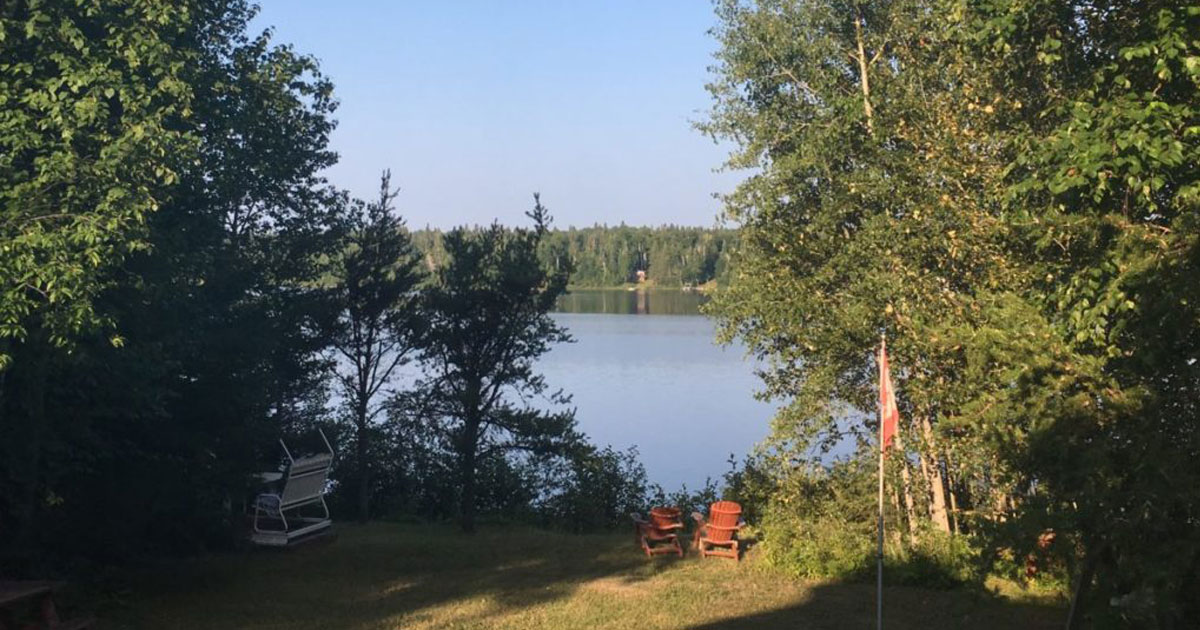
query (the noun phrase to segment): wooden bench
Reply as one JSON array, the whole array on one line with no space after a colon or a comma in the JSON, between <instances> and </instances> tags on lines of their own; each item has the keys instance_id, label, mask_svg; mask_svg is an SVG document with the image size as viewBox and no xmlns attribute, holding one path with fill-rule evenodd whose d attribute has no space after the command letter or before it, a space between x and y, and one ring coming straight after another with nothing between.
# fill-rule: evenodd
<instances>
[{"instance_id":1,"label":"wooden bench","mask_svg":"<svg viewBox=\"0 0 1200 630\"><path fill-rule=\"evenodd\" d=\"M94 618L81 618L63 621L59 618L54 601L54 594L63 584L58 582L40 581L0 581L0 630L83 630L94 627Z\"/></svg>"}]
</instances>

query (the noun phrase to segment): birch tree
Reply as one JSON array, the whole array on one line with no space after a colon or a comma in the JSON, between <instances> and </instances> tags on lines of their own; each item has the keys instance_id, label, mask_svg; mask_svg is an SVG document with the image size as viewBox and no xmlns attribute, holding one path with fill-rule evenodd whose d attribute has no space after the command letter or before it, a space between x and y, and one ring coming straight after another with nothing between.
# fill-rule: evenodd
<instances>
[{"instance_id":1,"label":"birch tree","mask_svg":"<svg viewBox=\"0 0 1200 630\"><path fill-rule=\"evenodd\" d=\"M730 289L718 295L715 306L725 340L739 337L771 367L764 373L765 395L790 401L774 423L773 444L801 452L851 436L870 441L875 422L847 422L837 406L845 404L874 419L874 386L871 357L884 330L896 361L908 458L897 458L898 481L906 495L902 518L913 527L951 531L947 469L951 444L938 427L956 403L963 362L961 338L979 324L993 293L1020 286L1005 266L998 225L981 191L997 169L986 161L992 149L976 138L961 102L956 61L938 39L947 26L936 2L804 2L768 0L718 3L720 51L711 90L716 104L703 130L737 144L727 167L757 169L726 201L726 218L741 226L741 248ZM925 515L911 522L907 505L915 503ZM911 463L918 476L906 483Z\"/></svg>"}]
</instances>

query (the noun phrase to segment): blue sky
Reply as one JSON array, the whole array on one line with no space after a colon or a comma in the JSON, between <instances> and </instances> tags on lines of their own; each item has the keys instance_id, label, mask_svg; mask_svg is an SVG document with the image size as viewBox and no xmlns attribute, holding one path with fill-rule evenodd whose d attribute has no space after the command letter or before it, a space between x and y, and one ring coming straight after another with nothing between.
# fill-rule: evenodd
<instances>
[{"instance_id":1,"label":"blue sky","mask_svg":"<svg viewBox=\"0 0 1200 630\"><path fill-rule=\"evenodd\" d=\"M721 206L712 193L731 191L740 174L714 172L729 152L691 128L710 106L705 84L715 44L707 33L715 18L707 0L603 1L473 1L425 2L370 0L260 0L262 9L254 28L276 27L276 38L318 58L336 86L339 126L331 141L341 160L328 174L332 182L363 198L377 191L379 170L389 167L402 191L397 205L412 227L521 221L538 190L560 227L598 223L713 225Z\"/></svg>"}]
</instances>

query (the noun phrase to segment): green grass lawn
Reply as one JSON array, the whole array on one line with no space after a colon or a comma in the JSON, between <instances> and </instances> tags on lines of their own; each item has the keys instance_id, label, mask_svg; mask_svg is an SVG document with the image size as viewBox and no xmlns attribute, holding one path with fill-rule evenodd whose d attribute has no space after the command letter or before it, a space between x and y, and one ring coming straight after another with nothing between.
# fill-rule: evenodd
<instances>
[{"instance_id":1,"label":"green grass lawn","mask_svg":"<svg viewBox=\"0 0 1200 630\"><path fill-rule=\"evenodd\" d=\"M428 526L376 523L363 526L339 524L336 541L288 550L265 550L197 559L138 575L119 598L97 607L102 629L119 628L233 629L538 628L735 629L764 628L874 628L874 586L793 581L757 566L753 550L743 562L694 556L645 558L628 535L573 536L519 528L488 528L474 536ZM1054 605L1018 602L966 592L894 587L885 590L887 628L1010 628L1026 630L1061 627L1062 610Z\"/></svg>"}]
</instances>

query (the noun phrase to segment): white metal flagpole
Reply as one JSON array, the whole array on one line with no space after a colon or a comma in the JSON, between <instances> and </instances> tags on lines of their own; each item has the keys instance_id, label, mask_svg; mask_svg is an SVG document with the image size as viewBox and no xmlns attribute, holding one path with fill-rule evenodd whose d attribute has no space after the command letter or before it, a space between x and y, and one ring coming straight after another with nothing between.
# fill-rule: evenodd
<instances>
[{"instance_id":1,"label":"white metal flagpole","mask_svg":"<svg viewBox=\"0 0 1200 630\"><path fill-rule=\"evenodd\" d=\"M878 485L878 537L877 560L877 630L882 630L883 626L882 606L883 600L882 582L883 572L883 557L884 523L883 511L884 501L884 409L881 395L880 403ZM883 386L882 371L886 342L885 333L881 333L881 342L879 354L877 360L877 366L880 372L880 388L881 394Z\"/></svg>"}]
</instances>

